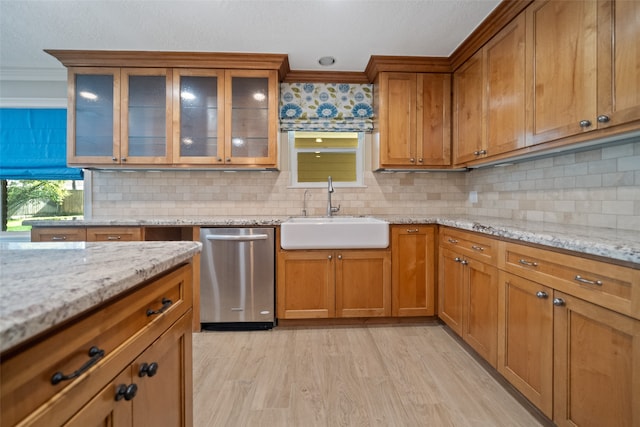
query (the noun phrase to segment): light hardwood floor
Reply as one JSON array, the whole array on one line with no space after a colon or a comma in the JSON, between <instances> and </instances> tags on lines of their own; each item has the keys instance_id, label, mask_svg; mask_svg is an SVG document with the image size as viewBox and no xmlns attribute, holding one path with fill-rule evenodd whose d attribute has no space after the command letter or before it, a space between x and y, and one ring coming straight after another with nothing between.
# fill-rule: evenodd
<instances>
[{"instance_id":1,"label":"light hardwood floor","mask_svg":"<svg viewBox=\"0 0 640 427\"><path fill-rule=\"evenodd\" d=\"M276 328L270 331L240 332L207 332L194 334L193 344L194 364L194 427L270 426L312 427L319 426L510 426L538 426L542 425L437 323L431 325L330 327L324 328Z\"/></svg>"}]
</instances>

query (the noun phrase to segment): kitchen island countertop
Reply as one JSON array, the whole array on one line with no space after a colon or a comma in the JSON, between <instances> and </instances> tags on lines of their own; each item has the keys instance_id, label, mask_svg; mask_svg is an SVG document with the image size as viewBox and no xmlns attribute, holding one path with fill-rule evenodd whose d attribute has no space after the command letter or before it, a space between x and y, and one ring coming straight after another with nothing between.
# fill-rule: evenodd
<instances>
[{"instance_id":1,"label":"kitchen island countertop","mask_svg":"<svg viewBox=\"0 0 640 427\"><path fill-rule=\"evenodd\" d=\"M497 237L573 251L580 253L604 257L616 261L640 265L640 231L614 229L610 228L569 225L491 217L438 215L434 216L408 215L371 215L376 218L385 220L392 224L438 224L481 233ZM42 227L59 226L63 227L84 226L142 226L146 227L163 226L277 226L290 217L283 216L259 216L257 217L220 217L177 219L123 219L113 220L25 221L26 224Z\"/></svg>"},{"instance_id":2,"label":"kitchen island countertop","mask_svg":"<svg viewBox=\"0 0 640 427\"><path fill-rule=\"evenodd\" d=\"M0 351L4 351L30 338L144 282L190 259L202 249L199 242L180 241L176 242L118 242L96 243L83 242L71 243L32 243L12 242L0 243Z\"/></svg>"}]
</instances>

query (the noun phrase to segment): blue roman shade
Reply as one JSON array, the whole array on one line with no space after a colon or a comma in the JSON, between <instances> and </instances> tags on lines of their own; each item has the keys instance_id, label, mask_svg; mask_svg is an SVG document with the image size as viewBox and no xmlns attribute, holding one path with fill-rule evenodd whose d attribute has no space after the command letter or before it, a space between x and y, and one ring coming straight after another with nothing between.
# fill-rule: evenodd
<instances>
[{"instance_id":1,"label":"blue roman shade","mask_svg":"<svg viewBox=\"0 0 640 427\"><path fill-rule=\"evenodd\" d=\"M370 132L373 128L373 110L372 106L373 92L373 86L368 84L289 83L281 83L280 88L280 123L282 131L343 131L347 132L362 131Z\"/></svg>"},{"instance_id":2,"label":"blue roman shade","mask_svg":"<svg viewBox=\"0 0 640 427\"><path fill-rule=\"evenodd\" d=\"M0 179L49 180L78 180L83 178L82 169L76 168L67 168L66 161L67 109L17 109L1 108L0 113Z\"/></svg>"}]
</instances>

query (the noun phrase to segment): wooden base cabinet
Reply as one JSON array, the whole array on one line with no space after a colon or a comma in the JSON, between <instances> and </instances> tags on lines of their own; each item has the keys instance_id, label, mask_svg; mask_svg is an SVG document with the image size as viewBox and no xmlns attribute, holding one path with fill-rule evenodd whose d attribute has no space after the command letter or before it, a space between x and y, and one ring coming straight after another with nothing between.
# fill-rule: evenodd
<instances>
[{"instance_id":1,"label":"wooden base cabinet","mask_svg":"<svg viewBox=\"0 0 640 427\"><path fill-rule=\"evenodd\" d=\"M409 316L435 316L435 259L435 246L436 226L410 225L408 226L391 226L392 265L392 316L396 317Z\"/></svg>"},{"instance_id":2,"label":"wooden base cabinet","mask_svg":"<svg viewBox=\"0 0 640 427\"><path fill-rule=\"evenodd\" d=\"M559 426L625 426L640 427L640 320L634 319L566 294L556 291L554 298L554 422Z\"/></svg>"},{"instance_id":3,"label":"wooden base cabinet","mask_svg":"<svg viewBox=\"0 0 640 427\"><path fill-rule=\"evenodd\" d=\"M299 319L345 317L371 317L380 316L385 317L391 315L391 256L387 250L352 250L328 251L282 251L278 254L277 283L277 314L279 319Z\"/></svg>"},{"instance_id":4,"label":"wooden base cabinet","mask_svg":"<svg viewBox=\"0 0 640 427\"><path fill-rule=\"evenodd\" d=\"M497 337L498 271L496 267L467 257L448 249L443 249L440 253L439 282L439 296L438 315L446 323L486 360L495 368L497 355Z\"/></svg>"},{"instance_id":5,"label":"wooden base cabinet","mask_svg":"<svg viewBox=\"0 0 640 427\"><path fill-rule=\"evenodd\" d=\"M498 371L528 399L548 417L553 418L553 290L535 282L501 271L499 275L498 350Z\"/></svg>"}]
</instances>

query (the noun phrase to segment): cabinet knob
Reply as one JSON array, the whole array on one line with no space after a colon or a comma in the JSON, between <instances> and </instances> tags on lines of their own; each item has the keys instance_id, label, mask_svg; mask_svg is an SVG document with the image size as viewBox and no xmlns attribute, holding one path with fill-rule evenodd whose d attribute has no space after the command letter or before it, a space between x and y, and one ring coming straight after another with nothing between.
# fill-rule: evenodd
<instances>
[{"instance_id":1,"label":"cabinet knob","mask_svg":"<svg viewBox=\"0 0 640 427\"><path fill-rule=\"evenodd\" d=\"M222 158L217 158L218 163L219 162L222 162Z\"/></svg>"},{"instance_id":2,"label":"cabinet knob","mask_svg":"<svg viewBox=\"0 0 640 427\"><path fill-rule=\"evenodd\" d=\"M423 158L419 158L418 161L419 163L423 163Z\"/></svg>"},{"instance_id":3,"label":"cabinet knob","mask_svg":"<svg viewBox=\"0 0 640 427\"><path fill-rule=\"evenodd\" d=\"M480 156L481 155L485 155L487 154L487 150L483 150L485 149L479 151Z\"/></svg>"},{"instance_id":4,"label":"cabinet knob","mask_svg":"<svg viewBox=\"0 0 640 427\"><path fill-rule=\"evenodd\" d=\"M341 260L342 259L342 255L338 255L338 259Z\"/></svg>"},{"instance_id":5,"label":"cabinet knob","mask_svg":"<svg viewBox=\"0 0 640 427\"><path fill-rule=\"evenodd\" d=\"M468 261L463 259L462 261L461 259L461 264L466 266L466 264L467 266L469 262Z\"/></svg>"},{"instance_id":6,"label":"cabinet knob","mask_svg":"<svg viewBox=\"0 0 640 427\"><path fill-rule=\"evenodd\" d=\"M475 156L479 156L480 155L480 151L476 150L478 151L474 151L473 153Z\"/></svg>"},{"instance_id":7,"label":"cabinet knob","mask_svg":"<svg viewBox=\"0 0 640 427\"><path fill-rule=\"evenodd\" d=\"M600 115L597 117L597 121L600 123L608 123L610 121L610 117L606 115Z\"/></svg>"},{"instance_id":8,"label":"cabinet knob","mask_svg":"<svg viewBox=\"0 0 640 427\"><path fill-rule=\"evenodd\" d=\"M132 400L136 396L138 387L133 383L128 386L124 384L119 385L116 390L115 401L119 401L123 398L128 401Z\"/></svg>"},{"instance_id":9,"label":"cabinet knob","mask_svg":"<svg viewBox=\"0 0 640 427\"><path fill-rule=\"evenodd\" d=\"M453 259L455 260L454 261L459 263L462 262L462 259L458 257L457 257Z\"/></svg>"},{"instance_id":10,"label":"cabinet knob","mask_svg":"<svg viewBox=\"0 0 640 427\"><path fill-rule=\"evenodd\" d=\"M148 364L145 362L140 366L138 374L140 378L141 377L147 376L152 377L157 373L159 365L155 362Z\"/></svg>"},{"instance_id":11,"label":"cabinet knob","mask_svg":"<svg viewBox=\"0 0 640 427\"><path fill-rule=\"evenodd\" d=\"M415 158L411 158L408 160L412 163L415 163Z\"/></svg>"},{"instance_id":12,"label":"cabinet knob","mask_svg":"<svg viewBox=\"0 0 640 427\"><path fill-rule=\"evenodd\" d=\"M543 291L539 291L536 293L536 297L541 299L545 299L548 298L548 293Z\"/></svg>"},{"instance_id":13,"label":"cabinet knob","mask_svg":"<svg viewBox=\"0 0 640 427\"><path fill-rule=\"evenodd\" d=\"M229 157L224 160L228 163L232 162L231 161L231 158Z\"/></svg>"},{"instance_id":14,"label":"cabinet knob","mask_svg":"<svg viewBox=\"0 0 640 427\"><path fill-rule=\"evenodd\" d=\"M563 306L565 305L565 301L561 298L554 298L553 301L553 305L556 306Z\"/></svg>"},{"instance_id":15,"label":"cabinet knob","mask_svg":"<svg viewBox=\"0 0 640 427\"><path fill-rule=\"evenodd\" d=\"M329 255L328 258L330 261L332 259L332 255Z\"/></svg>"},{"instance_id":16,"label":"cabinet knob","mask_svg":"<svg viewBox=\"0 0 640 427\"><path fill-rule=\"evenodd\" d=\"M112 157L112 161L117 162L117 158L116 157Z\"/></svg>"},{"instance_id":17,"label":"cabinet knob","mask_svg":"<svg viewBox=\"0 0 640 427\"><path fill-rule=\"evenodd\" d=\"M579 122L579 126L582 128L587 128L591 126L592 124L590 120L582 120Z\"/></svg>"},{"instance_id":18,"label":"cabinet knob","mask_svg":"<svg viewBox=\"0 0 640 427\"><path fill-rule=\"evenodd\" d=\"M127 158L126 157L122 157L121 160L121 162L126 162L127 160Z\"/></svg>"}]
</instances>

